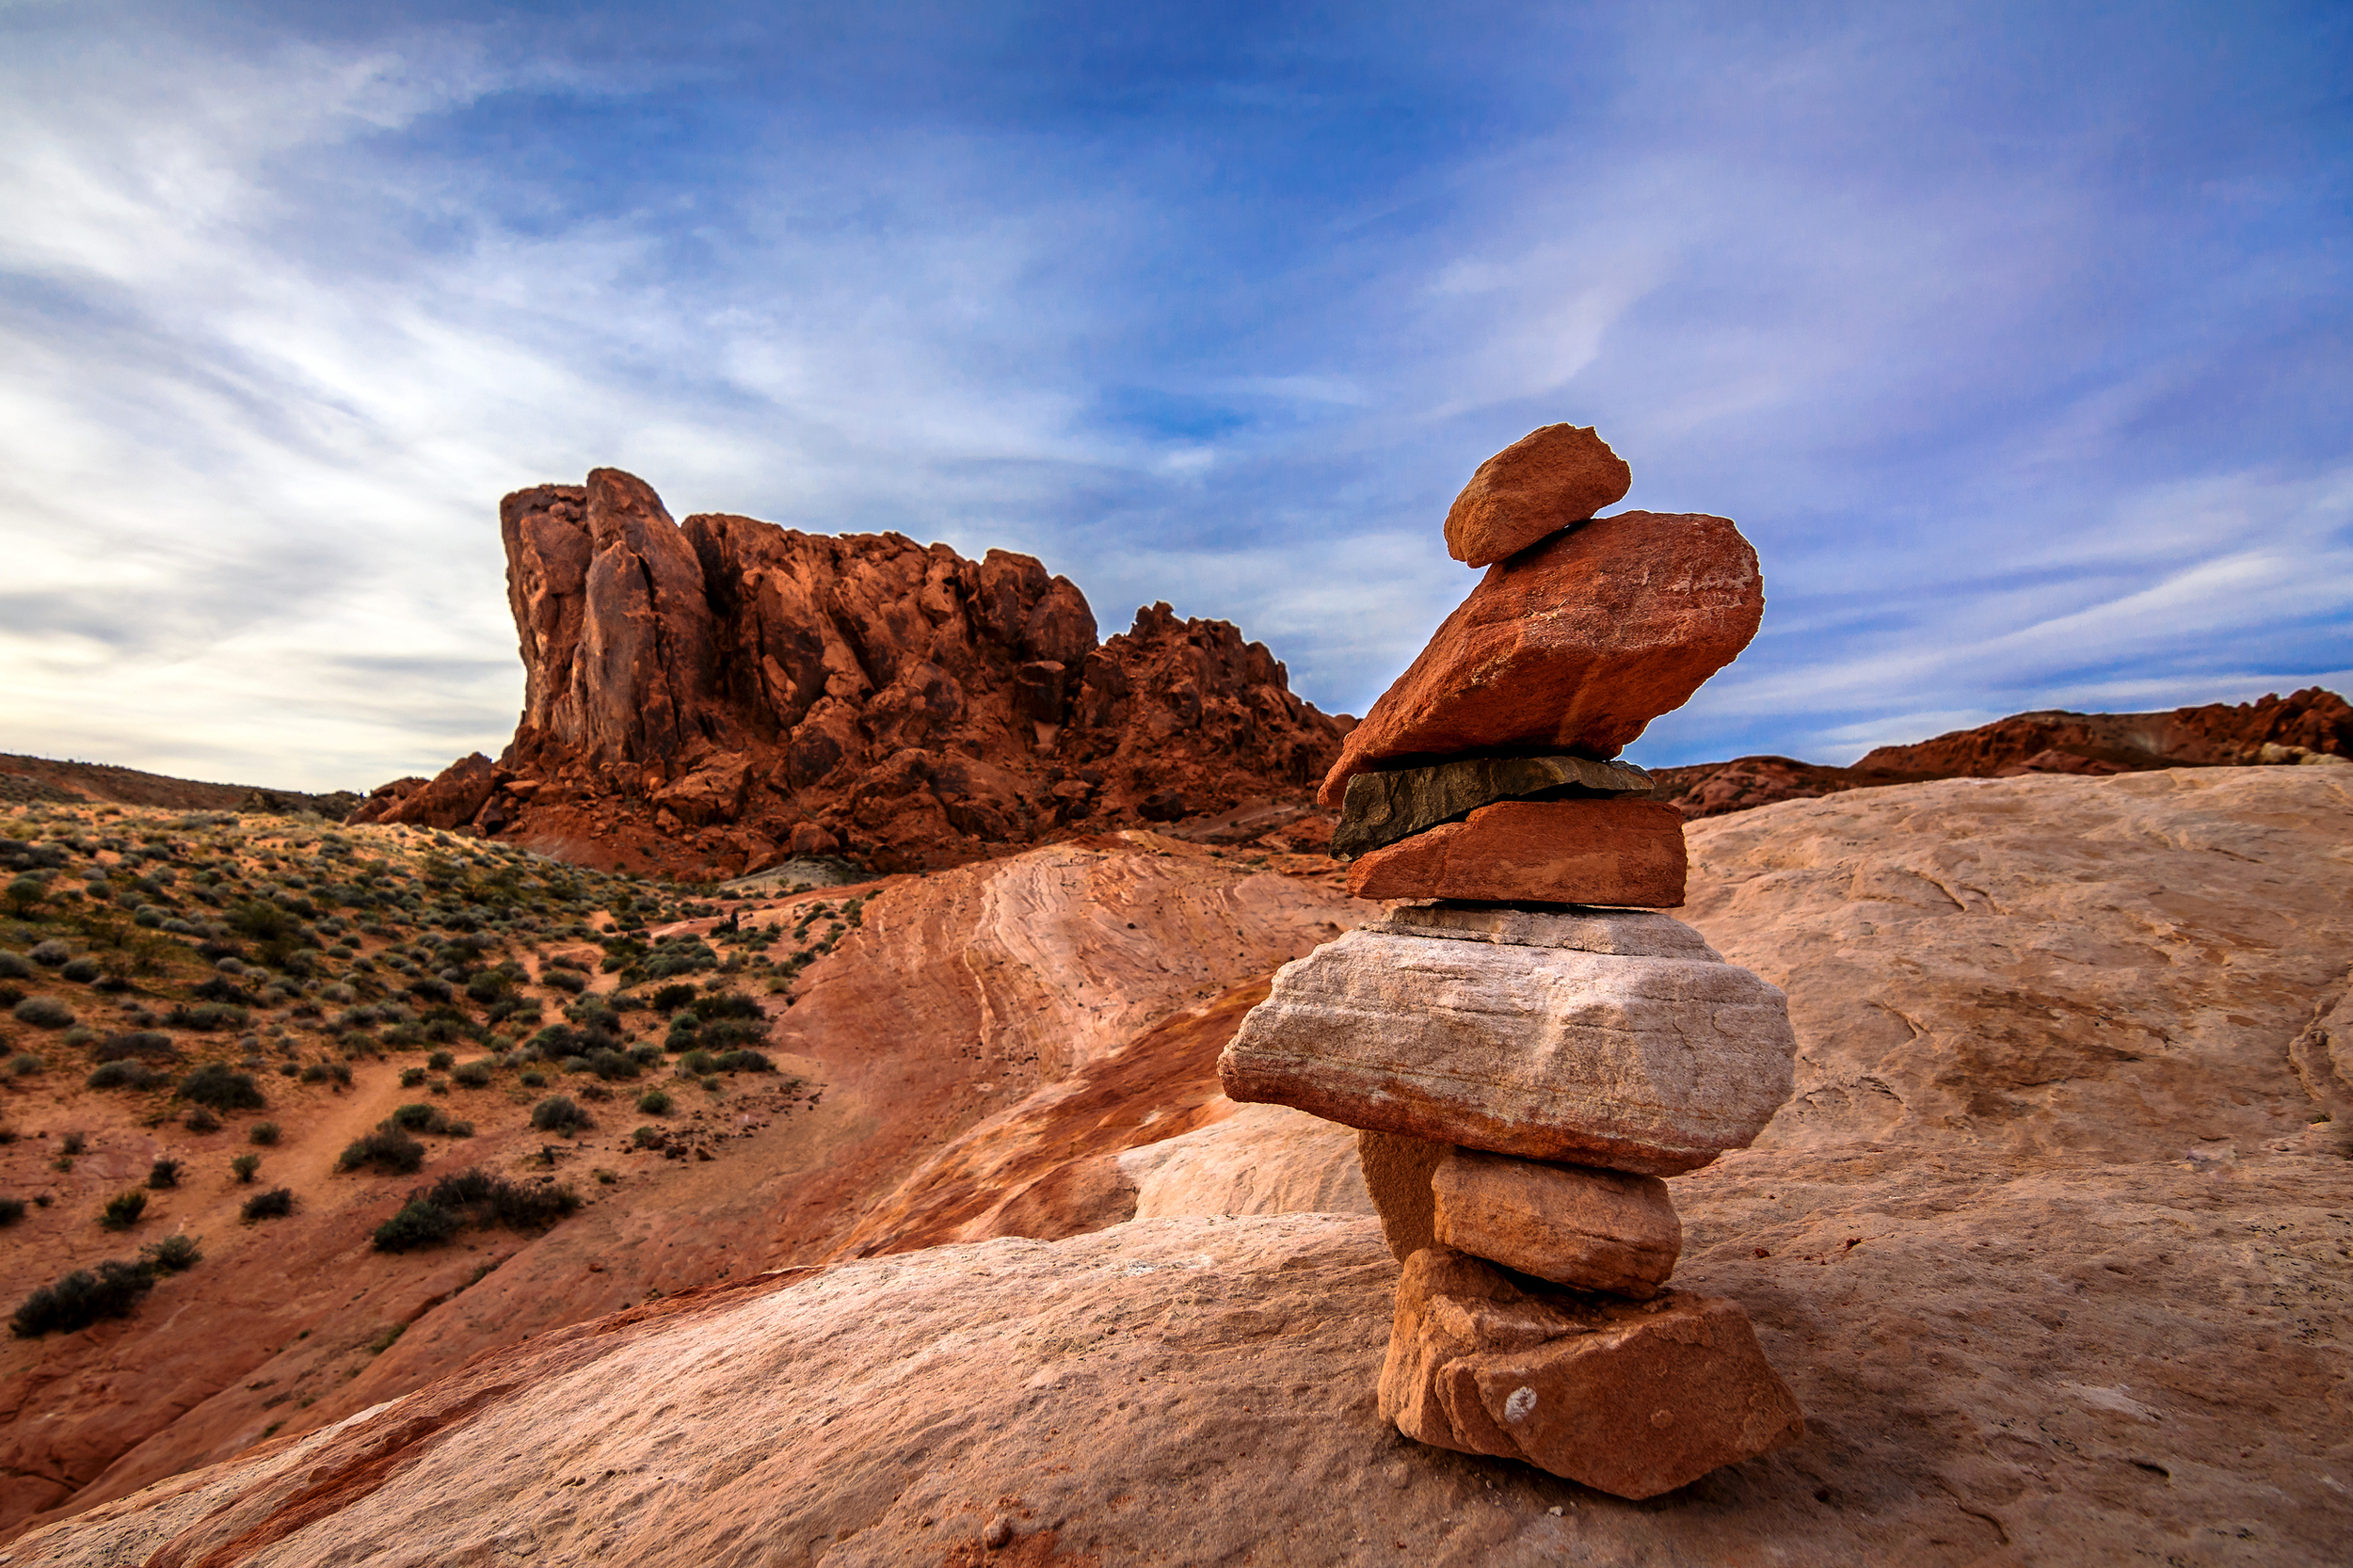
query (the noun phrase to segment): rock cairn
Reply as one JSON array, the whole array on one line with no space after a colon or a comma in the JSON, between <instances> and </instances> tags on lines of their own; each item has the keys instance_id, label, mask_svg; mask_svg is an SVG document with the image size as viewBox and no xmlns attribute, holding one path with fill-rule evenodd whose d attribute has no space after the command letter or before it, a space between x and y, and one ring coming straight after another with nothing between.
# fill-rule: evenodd
<instances>
[{"instance_id":1,"label":"rock cairn","mask_svg":"<svg viewBox=\"0 0 2353 1568\"><path fill-rule=\"evenodd\" d=\"M1736 1303L1670 1289L1682 1240L1666 1178L1751 1143L1791 1092L1794 1043L1783 994L1660 910L1682 904L1687 864L1679 812L1649 798L1650 776L1615 757L1654 718L1679 706L1754 636L1764 606L1756 554L1731 521L1704 515L1594 514L1625 497L1631 472L1590 427L1542 428L1481 465L1448 517L1449 552L1487 574L1350 737L1321 794L1343 812L1333 853L1351 858L1351 891L1390 904L1384 916L1284 968L1219 1062L1231 1099L1284 1103L1358 1128L1365 1175L1402 1272L1379 1406L1405 1435L1444 1448L1518 1459L1621 1496L1648 1497L1797 1439L1804 1420Z\"/></svg>"}]
</instances>

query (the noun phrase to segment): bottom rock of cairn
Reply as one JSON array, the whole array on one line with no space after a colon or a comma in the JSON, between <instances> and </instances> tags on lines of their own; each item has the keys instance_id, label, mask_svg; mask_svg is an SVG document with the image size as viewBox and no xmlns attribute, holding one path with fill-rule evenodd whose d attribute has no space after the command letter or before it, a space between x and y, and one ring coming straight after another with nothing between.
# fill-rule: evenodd
<instances>
[{"instance_id":1,"label":"bottom rock of cairn","mask_svg":"<svg viewBox=\"0 0 2353 1568\"><path fill-rule=\"evenodd\" d=\"M1753 1139L1790 1093L1795 1045L1781 991L1715 953L1695 932L1664 915L1641 909L1530 909L1438 902L1402 907L1286 967L1219 1062L1229 1097L1291 1104L1359 1128L1365 1175L1403 1273L1379 1392L1381 1413L1406 1435L1439 1448L1516 1459L1620 1496L1647 1498L1800 1438L1803 1412L1768 1363L1737 1303L1668 1289L1682 1237L1664 1176L1697 1168Z\"/></svg>"}]
</instances>

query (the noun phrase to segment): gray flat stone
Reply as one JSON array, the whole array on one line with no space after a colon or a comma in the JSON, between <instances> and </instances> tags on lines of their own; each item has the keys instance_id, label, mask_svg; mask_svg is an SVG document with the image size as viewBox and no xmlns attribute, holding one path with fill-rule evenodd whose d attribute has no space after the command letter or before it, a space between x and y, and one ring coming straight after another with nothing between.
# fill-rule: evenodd
<instances>
[{"instance_id":1,"label":"gray flat stone","mask_svg":"<svg viewBox=\"0 0 2353 1568\"><path fill-rule=\"evenodd\" d=\"M1343 804L1343 819L1333 839L1331 853L1337 857L1353 858L1446 823L1460 820L1478 808L1502 800L1646 793L1655 787L1650 774L1633 764L1561 755L1535 757L1472 757L1429 766L1362 772L1350 776Z\"/></svg>"},{"instance_id":2,"label":"gray flat stone","mask_svg":"<svg viewBox=\"0 0 2353 1568\"><path fill-rule=\"evenodd\" d=\"M1365 930L1392 935L1488 942L1514 946L1570 949L1580 952L1635 957L1679 958L1723 962L1697 930L1665 914L1643 910L1535 910L1510 906L1435 901L1394 905L1380 920L1367 923Z\"/></svg>"}]
</instances>

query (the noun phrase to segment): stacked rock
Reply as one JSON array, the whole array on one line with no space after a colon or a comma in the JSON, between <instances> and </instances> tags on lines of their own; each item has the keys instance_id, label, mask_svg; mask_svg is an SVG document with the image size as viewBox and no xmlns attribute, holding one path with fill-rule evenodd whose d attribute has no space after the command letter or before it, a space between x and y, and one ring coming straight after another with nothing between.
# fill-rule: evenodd
<instances>
[{"instance_id":1,"label":"stacked rock","mask_svg":"<svg viewBox=\"0 0 2353 1568\"><path fill-rule=\"evenodd\" d=\"M1488 574L1349 739L1322 791L1343 812L1333 853L1351 857L1351 892L1392 903L1384 917L1285 967L1219 1061L1231 1099L1285 1103L1353 1127L1388 1243L1404 1266L1379 1403L1404 1434L1445 1448L1514 1458L1623 1496L1647 1497L1798 1438L1803 1416L1735 1303L1669 1290L1682 1231L1664 1180L1750 1143L1791 1092L1794 1044L1783 994L1659 910L1683 904L1686 864L1680 814L1648 798L1649 776L1615 757L1654 718L1682 704L1755 634L1764 604L1755 554L1730 520L1700 515L1594 514L1625 495L1631 473L1591 428L1544 427L1483 464L1449 514L1449 551Z\"/></svg>"}]
</instances>

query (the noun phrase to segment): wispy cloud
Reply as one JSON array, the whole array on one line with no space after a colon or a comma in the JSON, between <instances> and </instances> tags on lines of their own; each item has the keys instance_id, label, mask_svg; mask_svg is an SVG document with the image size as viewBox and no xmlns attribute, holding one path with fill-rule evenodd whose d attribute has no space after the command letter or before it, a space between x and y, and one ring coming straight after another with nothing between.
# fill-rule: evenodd
<instances>
[{"instance_id":1,"label":"wispy cloud","mask_svg":"<svg viewBox=\"0 0 2353 1568\"><path fill-rule=\"evenodd\" d=\"M278 24L125 6L0 10L0 745L262 781L360 786L502 743L520 696L492 514L504 489L611 462L641 472L680 515L704 508L1033 552L1085 587L1107 632L1158 598L1267 640L1313 700L1360 712L1476 579L1445 558L1437 521L1476 462L1539 422L1597 423L1636 468L1635 504L1736 516L1764 552L1772 608L1756 647L1638 748L1656 762L1756 748L1831 753L2014 707L2254 694L2246 683L2345 668L2353 604L2353 418L2342 391L2353 136L2318 65L2345 30L2324 10L2133 19L1829 7L1791 19L1732 7L1372 13L1337 24L1237 9L1162 34L943 12L930 37L804 9L664 20L625 8L454 24L419 11ZM2182 43L2223 30L2225 56Z\"/></svg>"}]
</instances>

